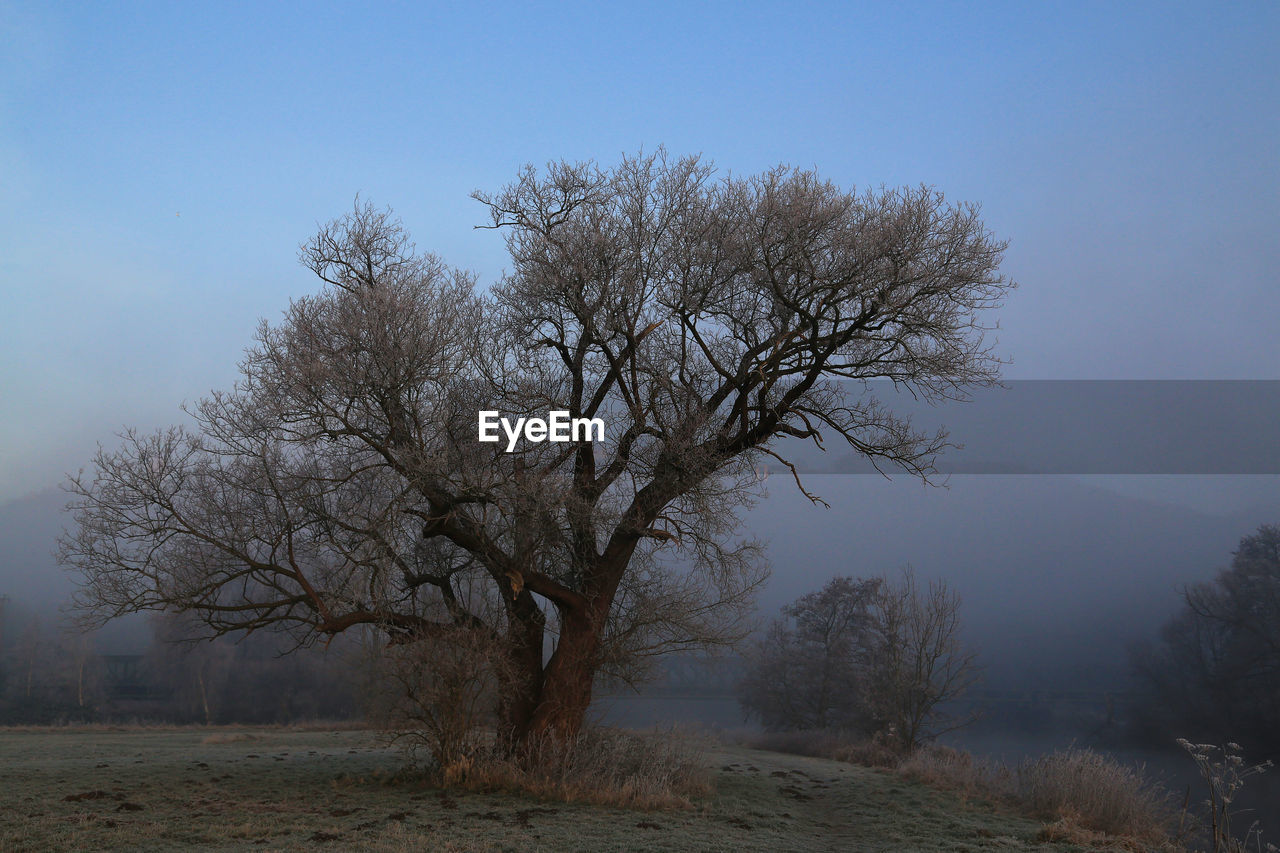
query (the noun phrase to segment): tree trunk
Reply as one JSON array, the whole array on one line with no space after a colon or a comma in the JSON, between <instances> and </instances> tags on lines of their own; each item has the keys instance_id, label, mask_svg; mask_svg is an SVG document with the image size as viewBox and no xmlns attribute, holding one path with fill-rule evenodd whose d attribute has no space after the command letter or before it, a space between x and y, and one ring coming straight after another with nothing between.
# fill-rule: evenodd
<instances>
[{"instance_id":1,"label":"tree trunk","mask_svg":"<svg viewBox=\"0 0 1280 853\"><path fill-rule=\"evenodd\" d=\"M197 668L197 676L201 702L203 710L205 725L207 726L211 724L211 715L207 695L204 676L204 665L202 662Z\"/></svg>"},{"instance_id":2,"label":"tree trunk","mask_svg":"<svg viewBox=\"0 0 1280 853\"><path fill-rule=\"evenodd\" d=\"M529 592L521 591L511 606L508 639L505 651L505 660L495 661L500 688L498 712L506 727L506 731L499 734L508 739L508 747L513 749L527 741L544 688L543 645L546 619Z\"/></svg>"},{"instance_id":3,"label":"tree trunk","mask_svg":"<svg viewBox=\"0 0 1280 853\"><path fill-rule=\"evenodd\" d=\"M576 736L580 730L592 697L592 689L598 661L599 633L591 619L581 614L570 614L565 619L561 632L560 641L545 670L542 695L531 722L530 736L546 735L559 740L567 740Z\"/></svg>"},{"instance_id":4,"label":"tree trunk","mask_svg":"<svg viewBox=\"0 0 1280 853\"><path fill-rule=\"evenodd\" d=\"M505 703L506 719L513 735L512 749L518 753L525 752L545 737L562 742L576 737L581 730L591 699L600 643L599 623L587 613L564 612L562 616L560 635L556 650L539 673L539 691L530 701Z\"/></svg>"},{"instance_id":5,"label":"tree trunk","mask_svg":"<svg viewBox=\"0 0 1280 853\"><path fill-rule=\"evenodd\" d=\"M517 596L516 605L527 595L530 609L538 618L538 690L521 709L528 714L508 719L516 752L523 752L543 737L562 742L576 737L581 730L591 701L595 676L600 664L601 645L610 608L619 583L635 547L635 540L619 546L585 571L592 579L585 584L585 604L562 604L559 608L559 641L545 667L541 666L542 613L526 590Z\"/></svg>"}]
</instances>

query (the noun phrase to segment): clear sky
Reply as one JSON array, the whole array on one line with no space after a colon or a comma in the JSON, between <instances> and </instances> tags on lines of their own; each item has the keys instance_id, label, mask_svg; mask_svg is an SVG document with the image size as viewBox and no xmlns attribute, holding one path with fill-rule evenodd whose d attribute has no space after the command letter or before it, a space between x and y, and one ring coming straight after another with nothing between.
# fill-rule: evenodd
<instances>
[{"instance_id":1,"label":"clear sky","mask_svg":"<svg viewBox=\"0 0 1280 853\"><path fill-rule=\"evenodd\" d=\"M126 423L146 428L179 420L178 404L229 384L258 317L277 318L290 299L316 289L296 261L296 245L361 196L396 209L420 245L492 281L505 263L500 235L471 228L484 218L469 191L501 187L525 162L593 158L611 164L620 154L665 145L674 153L701 152L728 172L753 173L780 162L815 168L844 186L932 183L952 198L981 202L989 227L1011 241L1005 270L1022 285L1001 312L1000 342L1015 378L1280 378L1280 3L1195 4L1037 3L860 4L686 3L664 4L216 4L0 3L0 500L53 485Z\"/></svg>"}]
</instances>

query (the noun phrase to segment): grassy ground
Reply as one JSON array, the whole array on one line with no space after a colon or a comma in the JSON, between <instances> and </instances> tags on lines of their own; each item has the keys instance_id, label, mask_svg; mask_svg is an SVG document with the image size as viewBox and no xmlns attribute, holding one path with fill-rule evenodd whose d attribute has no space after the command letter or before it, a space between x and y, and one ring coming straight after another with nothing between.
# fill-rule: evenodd
<instances>
[{"instance_id":1,"label":"grassy ground","mask_svg":"<svg viewBox=\"0 0 1280 853\"><path fill-rule=\"evenodd\" d=\"M1073 850L1069 845L1036 843L1037 823L907 781L892 774L825 760L717 746L707 756L714 770L715 794L685 811L646 812L535 800L504 794L444 793L402 776L399 754L380 748L368 732L253 729L183 729L71 730L0 730L0 851L93 850L413 850L770 851L785 850L900 851Z\"/></svg>"}]
</instances>

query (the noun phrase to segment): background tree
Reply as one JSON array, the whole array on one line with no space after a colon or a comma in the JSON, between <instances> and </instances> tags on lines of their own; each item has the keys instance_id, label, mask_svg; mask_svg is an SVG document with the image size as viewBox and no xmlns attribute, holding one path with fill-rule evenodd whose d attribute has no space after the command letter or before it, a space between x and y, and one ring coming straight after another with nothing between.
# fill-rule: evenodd
<instances>
[{"instance_id":1,"label":"background tree","mask_svg":"<svg viewBox=\"0 0 1280 853\"><path fill-rule=\"evenodd\" d=\"M357 719L363 714L377 672L361 643L365 638L352 631L323 646L300 648L288 637L268 630L245 636L198 639L200 630L190 613L177 615L165 613L152 620L152 641L139 668L139 680L155 694L132 713L181 722L211 725L235 723L286 724L316 720Z\"/></svg>"},{"instance_id":2,"label":"background tree","mask_svg":"<svg viewBox=\"0 0 1280 853\"><path fill-rule=\"evenodd\" d=\"M741 705L772 730L834 729L878 738L904 753L973 719L947 715L944 705L960 696L976 679L974 655L960 644L959 597L941 581L933 581L922 591L909 569L898 580L834 577L821 591L808 594L783 609L783 618L774 621L749 658L748 673L738 688Z\"/></svg>"},{"instance_id":3,"label":"background tree","mask_svg":"<svg viewBox=\"0 0 1280 853\"><path fill-rule=\"evenodd\" d=\"M1264 758L1280 757L1280 527L1263 525L1254 534L1243 537L1229 567L1222 570L1213 581L1194 584L1184 588L1182 609L1163 626L1158 644L1143 644L1134 650L1135 671L1151 693L1145 716L1168 736L1177 735L1200 740L1237 741Z\"/></svg>"},{"instance_id":4,"label":"background tree","mask_svg":"<svg viewBox=\"0 0 1280 853\"><path fill-rule=\"evenodd\" d=\"M872 650L875 642L871 601L880 593L881 581L836 577L819 591L807 594L782 610L783 617L772 622L748 656L747 672L737 689L742 707L771 731L835 729L869 734L874 728L867 701Z\"/></svg>"},{"instance_id":5,"label":"background tree","mask_svg":"<svg viewBox=\"0 0 1280 853\"><path fill-rule=\"evenodd\" d=\"M952 716L945 705L961 696L979 677L974 654L962 644L959 614L961 598L940 579L934 579L922 590L909 568L896 580L883 579L874 598L873 615L875 626L867 693L868 703L880 729L901 752L908 752L925 742L975 721L973 715Z\"/></svg>"},{"instance_id":6,"label":"background tree","mask_svg":"<svg viewBox=\"0 0 1280 853\"><path fill-rule=\"evenodd\" d=\"M740 637L754 588L765 575L756 550L736 534L737 510L759 492L752 465L770 456L787 465L784 439L841 440L857 452L927 478L946 436L919 434L869 396L843 393L837 380L888 378L924 397L956 396L997 379L999 363L985 343L983 318L1011 285L996 272L1005 246L988 233L972 205L950 205L929 187L850 194L808 172L779 168L756 177L715 179L709 163L661 154L626 158L613 170L567 163L523 171L504 191L477 195L506 237L512 272L484 293L472 277L416 250L391 215L362 205L302 246L302 261L323 282L320 294L295 300L279 325L262 325L233 391L213 394L192 409L196 428L126 435L123 449L99 452L91 475L71 481L78 530L62 543L62 560L83 575L83 604L99 618L144 609L191 610L214 634L279 625L306 641L369 624L400 644L464 628L485 635L505 651L502 718L516 742L545 731L568 737L580 727L598 673L626 676L645 655ZM555 409L606 421L605 442L527 444L514 453L476 440L479 408L519 417Z\"/></svg>"},{"instance_id":7,"label":"background tree","mask_svg":"<svg viewBox=\"0 0 1280 853\"><path fill-rule=\"evenodd\" d=\"M6 624L0 624L0 717L2 723L44 723L92 720L104 699L100 660L94 652L92 639L63 625L52 624L15 603L8 603Z\"/></svg>"}]
</instances>

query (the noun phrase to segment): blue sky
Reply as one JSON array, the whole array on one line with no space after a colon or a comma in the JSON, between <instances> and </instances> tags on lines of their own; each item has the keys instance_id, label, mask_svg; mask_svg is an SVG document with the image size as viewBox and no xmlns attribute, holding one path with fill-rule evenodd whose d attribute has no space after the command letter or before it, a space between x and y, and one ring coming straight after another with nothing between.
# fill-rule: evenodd
<instances>
[{"instance_id":1,"label":"blue sky","mask_svg":"<svg viewBox=\"0 0 1280 853\"><path fill-rule=\"evenodd\" d=\"M484 218L470 191L500 188L525 162L594 158L606 164L643 147L702 153L728 172L753 173L780 162L815 168L844 186L932 183L952 198L981 202L989 227L1012 242L1004 269L1022 285L1000 313L1000 342L1015 378L1280 378L1280 239L1280 4L661 4L309 5L0 3L0 500L52 485L126 423L148 428L180 419L177 404L234 382L236 362L260 317L276 318L292 298L316 289L296 261L296 247L323 221L346 212L357 194L399 212L420 245L491 280L504 268L500 235L472 229Z\"/></svg>"}]
</instances>

